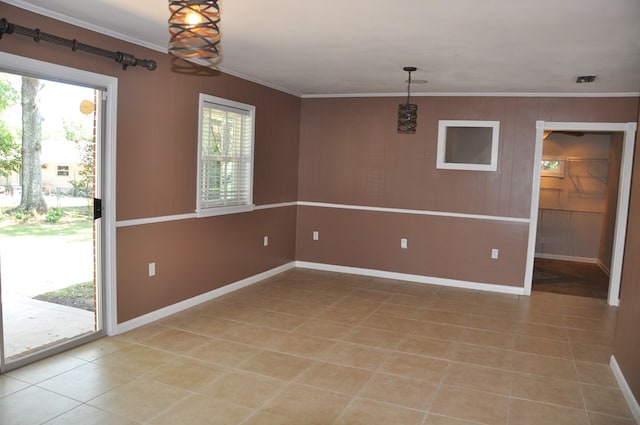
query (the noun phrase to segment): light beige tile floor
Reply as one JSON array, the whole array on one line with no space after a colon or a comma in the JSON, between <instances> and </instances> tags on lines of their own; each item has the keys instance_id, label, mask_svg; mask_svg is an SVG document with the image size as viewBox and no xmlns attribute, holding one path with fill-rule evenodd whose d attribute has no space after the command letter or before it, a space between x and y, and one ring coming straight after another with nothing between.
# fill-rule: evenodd
<instances>
[{"instance_id":1,"label":"light beige tile floor","mask_svg":"<svg viewBox=\"0 0 640 425\"><path fill-rule=\"evenodd\" d=\"M600 300L545 293L523 297L297 269L116 337L106 338L0 376L0 424L127 424L322 425L395 424L412 425L605 425L630 425L634 422L608 365L612 350L616 311Z\"/></svg>"}]
</instances>

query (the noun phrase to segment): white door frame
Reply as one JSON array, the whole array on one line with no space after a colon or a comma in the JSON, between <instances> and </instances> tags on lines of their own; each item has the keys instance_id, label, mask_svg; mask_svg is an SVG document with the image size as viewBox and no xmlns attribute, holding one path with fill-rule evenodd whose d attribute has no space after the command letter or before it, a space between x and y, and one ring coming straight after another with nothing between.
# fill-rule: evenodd
<instances>
[{"instance_id":1,"label":"white door frame","mask_svg":"<svg viewBox=\"0 0 640 425\"><path fill-rule=\"evenodd\" d=\"M116 244L115 221L116 146L118 79L114 77L68 67L23 57L0 51L0 69L21 74L32 75L56 81L105 89L106 102L103 123L104 127L102 175L102 186L104 251L102 270L104 297L102 304L104 311L104 320L103 327L107 335L115 335L117 322L116 287Z\"/></svg>"},{"instance_id":2,"label":"white door frame","mask_svg":"<svg viewBox=\"0 0 640 425\"><path fill-rule=\"evenodd\" d=\"M593 131L620 132L624 133L623 141L615 227L610 274L608 297L608 305L618 306L619 302L620 284L627 223L634 149L637 123L633 122L623 123L545 122L547 121L536 121L536 135L530 220L526 270L524 286L526 295L530 295L532 283L537 229L540 187L540 164L542 159L543 143L543 135L545 130L558 131Z\"/></svg>"}]
</instances>

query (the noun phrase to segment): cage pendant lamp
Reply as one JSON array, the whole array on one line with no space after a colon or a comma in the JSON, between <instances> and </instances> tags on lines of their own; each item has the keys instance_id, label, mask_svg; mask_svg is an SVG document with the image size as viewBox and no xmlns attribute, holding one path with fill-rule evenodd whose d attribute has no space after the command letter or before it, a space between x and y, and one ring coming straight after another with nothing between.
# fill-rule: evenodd
<instances>
[{"instance_id":1,"label":"cage pendant lamp","mask_svg":"<svg viewBox=\"0 0 640 425\"><path fill-rule=\"evenodd\" d=\"M173 1L169 0L169 6L170 16L168 21L170 37L168 50L170 54L183 59L200 59L209 61L219 56L218 44L220 43L220 31L218 25L220 21L220 14L218 0L199 0Z\"/></svg>"},{"instance_id":2,"label":"cage pendant lamp","mask_svg":"<svg viewBox=\"0 0 640 425\"><path fill-rule=\"evenodd\" d=\"M409 66L402 69L408 73L407 100L405 104L399 104L398 113L398 120L397 129L398 133L407 134L411 134L415 133L417 125L417 105L410 102L411 72L415 72L418 68Z\"/></svg>"}]
</instances>

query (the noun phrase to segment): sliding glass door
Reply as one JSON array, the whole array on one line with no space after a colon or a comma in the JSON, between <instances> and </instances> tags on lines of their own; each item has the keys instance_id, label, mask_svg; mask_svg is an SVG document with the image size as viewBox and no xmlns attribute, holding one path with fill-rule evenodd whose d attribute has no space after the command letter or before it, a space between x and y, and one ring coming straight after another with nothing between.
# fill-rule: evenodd
<instances>
[{"instance_id":1,"label":"sliding glass door","mask_svg":"<svg viewBox=\"0 0 640 425\"><path fill-rule=\"evenodd\" d=\"M0 201L0 307L2 315L0 371L6 371L102 335L104 324L103 316L101 186L101 155L103 120L103 91L97 88L12 72L4 72L0 69Z\"/></svg>"}]
</instances>

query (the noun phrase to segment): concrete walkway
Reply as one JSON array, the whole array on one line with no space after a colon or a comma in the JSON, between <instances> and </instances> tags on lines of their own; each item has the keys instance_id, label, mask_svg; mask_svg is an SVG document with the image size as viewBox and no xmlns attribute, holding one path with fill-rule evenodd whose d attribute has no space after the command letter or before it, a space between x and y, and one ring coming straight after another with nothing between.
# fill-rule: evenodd
<instances>
[{"instance_id":1,"label":"concrete walkway","mask_svg":"<svg viewBox=\"0 0 640 425\"><path fill-rule=\"evenodd\" d=\"M5 358L10 361L31 353L32 350L39 349L95 330L95 317L93 312L28 298L5 296L3 300Z\"/></svg>"}]
</instances>

